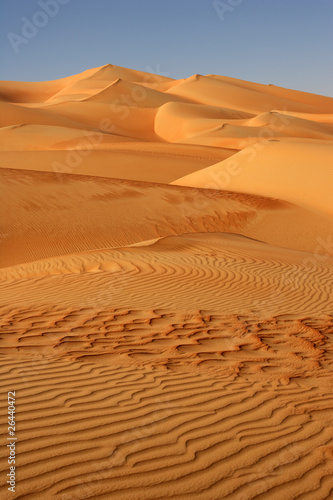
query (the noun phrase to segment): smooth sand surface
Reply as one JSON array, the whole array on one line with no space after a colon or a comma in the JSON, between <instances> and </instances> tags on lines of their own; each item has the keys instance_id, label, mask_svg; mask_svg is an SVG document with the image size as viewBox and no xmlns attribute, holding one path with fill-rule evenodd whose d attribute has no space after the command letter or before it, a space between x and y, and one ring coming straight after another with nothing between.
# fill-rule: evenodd
<instances>
[{"instance_id":1,"label":"smooth sand surface","mask_svg":"<svg viewBox=\"0 0 333 500\"><path fill-rule=\"evenodd\" d=\"M217 164L174 181L175 184L203 188L228 189L232 191L254 194L264 194L288 201L318 213L326 214L333 217L333 199L332 195L333 177L332 161L333 157L333 144L310 144L294 142L268 141L264 148L258 149L250 146L228 159Z\"/></svg>"},{"instance_id":2,"label":"smooth sand surface","mask_svg":"<svg viewBox=\"0 0 333 500\"><path fill-rule=\"evenodd\" d=\"M333 497L333 380L332 376L333 290L333 98L215 75L195 75L179 81L110 64L51 82L0 82L0 178L1 200L0 252L0 344L1 414L7 416L7 391L16 391L17 480L15 493L7 491L8 448L0 447L0 498L8 499L222 500L275 499L321 500ZM1 420L2 443L7 444L7 421Z\"/></svg>"}]
</instances>

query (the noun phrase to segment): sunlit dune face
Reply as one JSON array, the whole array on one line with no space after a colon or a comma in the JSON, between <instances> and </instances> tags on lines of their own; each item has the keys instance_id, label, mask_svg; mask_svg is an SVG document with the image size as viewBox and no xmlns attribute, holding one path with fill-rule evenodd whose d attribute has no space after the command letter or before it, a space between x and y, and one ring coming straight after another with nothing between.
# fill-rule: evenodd
<instances>
[{"instance_id":1,"label":"sunlit dune face","mask_svg":"<svg viewBox=\"0 0 333 500\"><path fill-rule=\"evenodd\" d=\"M159 498L219 500L332 498L332 394L333 268L332 204L333 98L214 75L195 75L179 80L107 64L70 77L47 82L0 82L0 180L1 198L0 253L0 378L17 396L17 490L13 498L70 500L74 498L153 500ZM5 480L0 486L0 498L9 498ZM7 473L6 459L1 471Z\"/></svg>"}]
</instances>

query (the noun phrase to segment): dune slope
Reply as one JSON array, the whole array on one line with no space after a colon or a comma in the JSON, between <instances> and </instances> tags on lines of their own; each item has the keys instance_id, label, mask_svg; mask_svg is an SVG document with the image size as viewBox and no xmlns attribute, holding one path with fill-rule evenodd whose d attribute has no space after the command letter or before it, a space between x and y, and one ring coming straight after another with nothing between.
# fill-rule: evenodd
<instances>
[{"instance_id":1,"label":"dune slope","mask_svg":"<svg viewBox=\"0 0 333 500\"><path fill-rule=\"evenodd\" d=\"M6 499L223 500L280 499L321 500L333 497L333 344L333 269L332 208L333 98L216 75L196 75L180 80L108 64L51 82L0 82L0 364L1 398L0 497ZM16 492L8 492L8 452L7 391L16 393Z\"/></svg>"}]
</instances>

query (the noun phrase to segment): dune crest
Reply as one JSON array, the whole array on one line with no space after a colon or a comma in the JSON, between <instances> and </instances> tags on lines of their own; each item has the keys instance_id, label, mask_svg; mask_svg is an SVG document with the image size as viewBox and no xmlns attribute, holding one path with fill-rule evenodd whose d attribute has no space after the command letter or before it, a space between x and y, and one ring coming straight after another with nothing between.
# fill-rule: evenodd
<instances>
[{"instance_id":1,"label":"dune crest","mask_svg":"<svg viewBox=\"0 0 333 500\"><path fill-rule=\"evenodd\" d=\"M0 497L31 500L60 499L151 500L173 498L186 500L317 499L331 498L333 489L332 360L333 305L332 170L333 144L333 98L216 75L194 75L180 80L108 64L50 82L0 82L0 178L1 200L0 251L0 378L4 393L8 386L17 393L18 477L15 494L7 492L7 447L0 448ZM7 444L7 424L0 429Z\"/></svg>"}]
</instances>

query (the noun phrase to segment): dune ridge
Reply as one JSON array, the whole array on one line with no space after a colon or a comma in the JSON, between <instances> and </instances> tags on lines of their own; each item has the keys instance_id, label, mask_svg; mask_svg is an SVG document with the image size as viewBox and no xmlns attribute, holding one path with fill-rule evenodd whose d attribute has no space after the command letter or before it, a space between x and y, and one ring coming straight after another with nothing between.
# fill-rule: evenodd
<instances>
[{"instance_id":1,"label":"dune ridge","mask_svg":"<svg viewBox=\"0 0 333 500\"><path fill-rule=\"evenodd\" d=\"M235 500L266 499L323 500L333 497L333 345L333 257L332 218L333 98L211 74L178 79L108 64L50 82L0 82L0 178L1 200L0 253L0 346L1 414L6 416L7 390L17 391L17 481L15 494L7 490L7 447L0 447L0 497L6 499L80 499L151 500L162 499ZM7 445L7 421L0 420L0 436Z\"/></svg>"},{"instance_id":2,"label":"dune ridge","mask_svg":"<svg viewBox=\"0 0 333 500\"><path fill-rule=\"evenodd\" d=\"M322 141L332 144L332 120L333 106L331 98L223 77L195 75L187 79L177 81L163 76L129 70L111 65L106 65L71 77L49 82L26 83L20 82L0 82L0 93L3 97L1 126L6 127L19 124L43 125L43 132L31 131L41 136L55 137L55 131L47 126L64 127L62 142L65 148L75 133L83 139L92 131L99 132L98 141L87 143L84 149L89 152L87 156L100 150L122 138L143 143L147 142L185 144L190 155L195 156L194 147L204 146L208 149L225 148L232 154L251 145L261 145L270 139L276 138L282 142L291 140ZM7 143L0 153L0 163L6 163L5 151L16 151L18 147L27 149L26 159L31 163L40 164L39 156L33 150L34 141L29 136L30 147L25 146L22 136L17 137L17 128L1 132L7 134L3 139ZM132 178L136 179L135 170L140 171L140 180L149 180L149 168L145 179L143 171L145 167L138 160L137 169L133 168ZM57 141L43 143L42 150L56 149ZM47 162L42 165L43 170L52 171L53 167ZM124 154L122 167L126 172L128 163ZM64 163L63 172L71 165ZM104 176L108 168L103 166ZM180 177L174 176L173 181Z\"/></svg>"}]
</instances>

